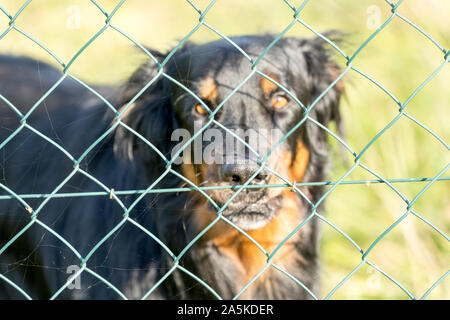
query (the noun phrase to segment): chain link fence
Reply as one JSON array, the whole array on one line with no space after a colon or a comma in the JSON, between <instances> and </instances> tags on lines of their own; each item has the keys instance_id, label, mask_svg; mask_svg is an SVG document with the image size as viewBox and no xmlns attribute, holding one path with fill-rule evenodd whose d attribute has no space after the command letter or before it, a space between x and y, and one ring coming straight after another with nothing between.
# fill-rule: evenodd
<instances>
[{"instance_id":1,"label":"chain link fence","mask_svg":"<svg viewBox=\"0 0 450 320\"><path fill-rule=\"evenodd\" d=\"M73 171L49 194L19 194L0 182L0 188L6 192L0 196L0 201L14 199L29 213L30 221L25 227L0 248L0 256L33 225L37 225L58 239L79 258L80 267L50 299L56 299L81 273L89 273L114 290L120 298L126 299L126 295L90 267L90 258L123 224L132 224L143 231L163 248L173 258L173 266L142 298L149 298L156 288L176 270L187 273L219 299L223 298L209 284L179 264L180 260L200 238L221 219L241 232L267 256L267 264L233 298L238 299L268 268L275 268L303 288L315 299L319 298L298 279L273 262L273 258L290 237L296 233L312 219L319 219L347 239L361 257L361 262L325 295L325 299L331 298L364 264L370 266L401 289L407 297L424 299L447 278L448 271L443 274L420 296L415 296L399 281L371 261L370 254L377 244L409 216L413 216L433 229L448 242L448 235L424 217L415 211L414 206L418 199L435 183L447 183L450 177L446 175L448 164L433 177L423 177L399 179L386 179L369 167L361 162L361 158L374 143L399 120L407 118L425 130L449 151L449 146L437 133L408 113L408 105L424 87L444 69L448 67L450 52L430 35L397 11L404 1L393 2L386 0L385 4L391 11L390 17L383 23L352 53L347 52L326 36L316 30L302 19L302 12L311 1L305 0L297 7L285 0L284 4L292 10L292 17L284 29L257 59L253 59L226 35L207 22L208 13L218 1L212 0L203 11L192 1L185 0L198 15L198 22L161 62L132 36L114 24L114 16L127 0L122 0L110 11L105 10L100 3L94 0L89 1L105 16L104 25L73 56L69 61L64 62L56 54L37 39L16 25L16 21L33 0L28 0L15 12L8 12L0 3L0 10L10 21L6 30L0 32L0 42L9 33L18 33L29 39L30 43L40 47L62 68L63 73L60 79L24 114L0 92L0 98L17 116L19 127L5 140L0 142L0 151L23 130L29 130L57 148L73 163ZM260 75L275 84L295 101L304 112L304 118L299 122L265 155L259 155L261 166L248 181L237 188L236 192L223 206L219 206L205 192L205 188L197 186L172 168L173 161L161 153L153 144L122 121L123 116L134 102L159 78L164 77L191 95L195 94L165 72L165 66L173 56L200 28L207 28L238 50L248 61L248 75L212 112L198 96L193 97L210 112L209 121L176 155L181 154L188 144L212 124L220 125L213 117L231 97L253 76ZM311 105L305 105L286 88L258 69L259 62L270 49L295 25L300 25L321 38L346 60L346 66L335 80ZM401 20L431 42L443 58L440 64L403 102L376 80L353 65L355 58L394 20ZM268 252L248 234L223 216L223 212L242 190L249 187L250 181L265 168L285 182L279 185L265 185L261 187L289 187L309 204L309 214L272 252ZM391 99L398 108L398 114L390 121L360 150L354 150L344 139L309 116L310 112L329 90L348 73L356 73L364 77ZM71 67L83 52L107 30L113 30L135 45L158 66L158 73L123 108L114 105L93 88L71 73ZM29 117L60 84L67 78L73 79L99 98L115 115L115 122L77 159L54 140L35 129L28 122ZM362 249L355 240L317 211L320 204L340 185L362 185L367 184L386 184L406 205L403 214L376 238L366 250ZM268 167L265 162L272 152L292 133L308 121L318 126L347 151L354 161L349 170L336 181L324 181L305 183L290 181ZM81 168L80 164L90 152L118 127L129 131L160 155L161 159L166 165L164 173L144 190L115 190L109 187ZM178 254L174 254L157 236L129 216L130 212L149 193L189 192L194 190L202 194L216 209L217 217ZM39 219L51 198L109 196L123 209L123 218L112 230L97 243L87 255L81 255L65 238ZM60 193L61 188L76 174L81 174L98 185L103 191L94 192ZM187 183L188 187L172 189L154 189L160 180L172 173ZM301 192L300 187L312 185L330 186L318 202L313 203ZM412 199L399 192L396 183L426 182L424 186ZM373 180L349 180L345 179L357 168L361 168L373 176ZM26 298L31 299L28 293L4 274L0 274L2 285L12 286ZM129 194L140 194L132 205L126 206L118 196ZM26 199L44 199L37 207L31 206ZM235 135L237 139L250 148L242 139Z\"/></svg>"}]
</instances>

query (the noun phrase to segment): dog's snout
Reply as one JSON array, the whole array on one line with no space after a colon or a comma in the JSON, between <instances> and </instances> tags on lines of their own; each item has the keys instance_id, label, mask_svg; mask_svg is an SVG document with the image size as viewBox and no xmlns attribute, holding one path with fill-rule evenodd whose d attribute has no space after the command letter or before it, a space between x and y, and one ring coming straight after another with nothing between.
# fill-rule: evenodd
<instances>
[{"instance_id":1,"label":"dog's snout","mask_svg":"<svg viewBox=\"0 0 450 320\"><path fill-rule=\"evenodd\" d=\"M253 163L247 163L243 164L226 164L222 165L221 170L221 176L222 180L231 184L243 184L255 174L260 168L259 164ZM269 175L266 169L262 169L254 178L250 183L253 184L260 184L265 183Z\"/></svg>"}]
</instances>

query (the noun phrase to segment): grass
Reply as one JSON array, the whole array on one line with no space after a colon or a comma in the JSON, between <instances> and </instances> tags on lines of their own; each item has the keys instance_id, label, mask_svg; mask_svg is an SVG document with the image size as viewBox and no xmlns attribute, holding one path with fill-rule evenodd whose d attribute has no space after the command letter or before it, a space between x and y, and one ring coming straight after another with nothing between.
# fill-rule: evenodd
<instances>
[{"instance_id":1,"label":"grass","mask_svg":"<svg viewBox=\"0 0 450 320\"><path fill-rule=\"evenodd\" d=\"M360 53L353 62L354 66L374 79L404 103L412 93L444 60L444 54L428 39L404 21L396 17ZM450 259L448 241L437 232L418 218L410 214L378 243L367 257L370 262L395 279L417 298L421 297L433 283L448 271ZM360 159L363 164L384 178L410 178L435 177L449 162L449 150L427 131L406 117L402 117L374 143ZM365 251L392 224L406 212L406 203L386 184L339 185L327 198L326 218L343 231ZM64 62L68 62L81 47L104 25L105 17L90 1L73 1L41 0L31 2L16 21L16 25L48 47ZM113 23L145 45L163 51L170 49L198 23L198 14L187 2L181 1L126 1L113 18ZM346 98L341 108L347 129L346 142L357 153L398 114L398 105L383 91L358 73L351 71L344 77L347 83ZM382 0L309 1L299 17L317 30L339 29L350 34L343 48L349 57L375 30L377 14L381 23L387 20L391 14L390 7ZM217 1L206 17L206 21L226 35L273 33L279 33L291 22L293 13L284 1ZM98 83L114 83L126 79L143 58L129 41L112 29L108 29L84 51L70 68L72 73L87 81ZM438 75L422 89L406 107L407 113L431 129L445 141L449 139L450 69L448 62ZM322 299L361 262L361 254L346 238L327 224L323 224L322 261L322 291L319 295ZM371 266L365 264L330 297L340 299L403 299L408 297L399 287ZM445 49L450 49L448 17L450 10L450 2L434 0L425 1L411 0L402 2L398 11L431 35ZM450 228L450 202L448 182L435 182L413 205L414 210L447 234ZM32 55L55 65L55 60L46 52L21 34L13 30L0 41L0 53ZM347 154L347 165L337 150L330 179L337 180L347 172L353 162L353 156ZM410 201L425 186L424 182L394 184L397 189ZM430 294L427 298L450 299L450 279L446 278ZM201 27L192 37L193 41L204 42L216 39L217 35L205 27ZM367 180L377 178L361 168L356 168L346 180ZM298 22L286 35L310 37L314 35ZM4 0L1 5L13 15L24 1ZM109 13L119 1L98 1ZM0 12L0 33L7 28L9 20ZM73 13L79 11L79 28L73 28ZM198 0L197 4L202 10L208 5L208 1ZM346 60L336 54L339 64L344 65ZM337 141L330 137L335 149L339 150ZM298 7L301 1L291 2Z\"/></svg>"}]
</instances>

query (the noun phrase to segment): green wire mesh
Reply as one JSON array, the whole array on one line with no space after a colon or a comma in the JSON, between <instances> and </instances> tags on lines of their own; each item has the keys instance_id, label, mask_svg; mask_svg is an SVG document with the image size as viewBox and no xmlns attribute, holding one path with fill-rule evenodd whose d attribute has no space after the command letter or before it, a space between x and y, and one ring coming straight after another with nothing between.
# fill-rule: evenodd
<instances>
[{"instance_id":1,"label":"green wire mesh","mask_svg":"<svg viewBox=\"0 0 450 320\"><path fill-rule=\"evenodd\" d=\"M9 20L9 26L0 35L0 41L10 32L18 32L47 52L62 68L63 72L61 77L31 108L26 114L22 113L0 93L0 97L18 117L20 125L7 139L0 144L0 150L20 132L26 128L54 146L73 162L73 171L49 194L18 194L0 182L0 187L8 194L0 196L0 200L15 199L30 213L30 222L4 245L0 249L0 255L33 225L38 225L56 237L76 255L80 262L80 269L67 280L65 284L54 293L51 299L57 298L81 273L86 272L97 278L117 293L118 297L126 299L125 294L89 267L89 260L99 247L122 226L128 222L145 233L162 247L173 258L173 265L157 283L143 295L142 299L147 299L161 283L176 270L184 272L206 288L218 299L223 298L204 281L179 264L180 260L197 241L220 220L234 227L256 245L267 257L267 264L235 295L234 299L239 298L254 281L269 268L274 268L306 290L315 299L319 299L307 286L273 262L273 258L288 239L312 219L317 218L330 226L348 240L351 245L360 253L361 262L324 297L328 299L364 265L368 265L395 284L411 299L424 298L447 277L449 271L445 272L421 297L415 297L398 281L369 260L370 253L380 241L408 216L413 216L428 225L449 242L449 237L432 223L414 211L414 203L437 181L449 181L450 177L444 175L449 167L448 163L435 177L400 179L386 179L359 161L361 157L386 131L402 118L407 118L427 131L449 151L449 146L442 138L407 112L406 107L412 100L448 63L450 59L449 51L445 49L430 35L397 11L403 0L396 3L385 0L391 11L390 17L363 42L353 54L349 55L335 43L302 20L301 13L310 0L304 0L298 8L286 0L283 1L293 12L292 20L256 60L251 59L247 53L229 38L206 22L205 18L217 0L212 0L203 11L190 0L185 0L198 14L198 24L178 43L161 63L143 46L113 23L113 17L126 0L121 0L109 14L96 0L89 0L106 18L103 25L75 54L66 64L52 51L36 39L15 25L16 20L33 0L27 0L15 14L11 14L0 5L0 10ZM382 30L394 19L401 19L433 43L442 54L443 61L410 95L403 103L392 93L378 82L351 64L353 61ZM262 76L275 84L295 101L304 112L304 117L265 155L259 155L244 141L214 119L215 115L237 90L256 74ZM303 105L290 91L258 69L258 63L263 57L293 26L299 24L325 41L340 55L346 59L346 67L336 79L319 97L308 106ZM226 41L241 53L248 61L248 76L212 111L190 90L164 72L164 67L180 47L200 28L207 28ZM122 122L122 117L141 94L160 77L165 77L194 97L209 113L209 120L178 152L172 159L167 159L150 141ZM332 131L310 117L309 113L331 88L350 71L354 71L367 79L395 102L398 107L398 114L358 152L353 150L344 140ZM70 67L85 50L108 29L114 30L133 43L158 66L158 72L120 111L90 86L70 73ZM237 188L235 194L221 207L205 193L205 190L231 188L231 186L199 187L173 169L172 164L177 155L181 154L186 147L211 124L219 126L234 136L254 153L260 161L260 167L249 180ZM28 124L27 119L59 85L66 78L73 79L99 98L116 115L114 123L78 158L74 157L60 145ZM317 211L318 207L338 185L355 185L368 183L385 184L405 202L406 207L404 213L396 221L377 237L365 251L347 234ZM249 235L221 214L229 204L244 188L284 188L289 187L309 204L309 214L272 252L268 252ZM164 173L145 190L113 190L82 169L79 165L89 152L119 126L131 132L156 152L166 164ZM307 121L313 123L326 132L349 152L354 161L350 169L337 181L298 183L280 175L269 167L266 162L273 150ZM184 248L177 256L152 233L130 217L129 212L149 193L188 192L194 190L199 192L217 209L217 217ZM39 214L51 199L70 197L95 197L109 195L123 210L123 219L87 253L84 257L64 238L39 219ZM95 183L105 191L87 192L59 193L60 189L77 173L82 174ZM421 182L427 182L424 188L412 199L408 200L394 185L398 183ZM251 180L264 168L281 179L283 184L250 185ZM331 186L315 204L311 202L298 187L315 185ZM153 188L169 173L176 175L190 187L164 189ZM362 168L375 178L372 180L344 180L357 168ZM25 291L3 274L0 274L0 278L15 289L27 299L32 299ZM139 195L129 207L124 206L118 195ZM25 199L44 199L37 208L31 207Z\"/></svg>"}]
</instances>

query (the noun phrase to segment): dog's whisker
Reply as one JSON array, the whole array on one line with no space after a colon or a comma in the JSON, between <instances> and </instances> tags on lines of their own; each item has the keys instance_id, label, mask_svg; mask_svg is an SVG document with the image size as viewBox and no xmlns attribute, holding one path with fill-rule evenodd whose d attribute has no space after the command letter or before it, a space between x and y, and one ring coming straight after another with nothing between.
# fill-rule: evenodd
<instances>
[{"instance_id":1,"label":"dog's whisker","mask_svg":"<svg viewBox=\"0 0 450 320\"><path fill-rule=\"evenodd\" d=\"M206 184L210 181L208 180L206 180L198 184L198 186L201 186Z\"/></svg>"},{"instance_id":2,"label":"dog's whisker","mask_svg":"<svg viewBox=\"0 0 450 320\"><path fill-rule=\"evenodd\" d=\"M200 198L198 193L196 193L188 199L189 200L185 202L184 209L188 208L191 203L198 200Z\"/></svg>"}]
</instances>

